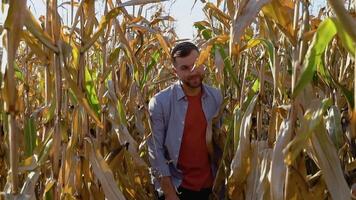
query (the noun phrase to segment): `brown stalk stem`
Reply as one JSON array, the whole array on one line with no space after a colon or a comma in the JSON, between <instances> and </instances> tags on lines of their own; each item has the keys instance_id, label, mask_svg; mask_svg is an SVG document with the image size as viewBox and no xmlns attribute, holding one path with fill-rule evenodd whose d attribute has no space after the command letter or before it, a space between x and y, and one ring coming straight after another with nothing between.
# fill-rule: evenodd
<instances>
[{"instance_id":1,"label":"brown stalk stem","mask_svg":"<svg viewBox=\"0 0 356 200\"><path fill-rule=\"evenodd\" d=\"M108 28L106 32L106 35L103 36L102 50L103 62L101 68L101 75L105 74L108 65L107 64L108 59L107 52L107 44L108 38L110 34L111 26L108 26ZM103 122L104 126L104 128L97 127L96 130L97 135L98 133L98 146L101 151L101 153L104 153L104 150L102 145L104 141L105 136L107 131L105 127L106 116L105 118L106 113L105 112L101 112L101 121ZM105 90L105 86L104 82L99 74L99 79L100 83L98 88L98 92L99 102L103 104L103 98ZM104 14L106 15L108 12L107 0L105 2L105 7Z\"/></svg>"},{"instance_id":2,"label":"brown stalk stem","mask_svg":"<svg viewBox=\"0 0 356 200\"><path fill-rule=\"evenodd\" d=\"M18 187L19 183L18 176L18 150L17 152L18 147L16 125L16 111L15 104L17 100L17 91L15 79L14 63L16 51L15 47L11 45L8 45L7 49L8 49L7 59L8 61L8 67L6 73L7 73L6 78L7 85L4 87L7 87L8 98L7 102L8 112L9 138L10 152L10 166L11 174L10 176L12 180L11 182L12 190L13 195L18 193ZM15 33L9 31L7 34L7 44L10 44L13 37Z\"/></svg>"},{"instance_id":3,"label":"brown stalk stem","mask_svg":"<svg viewBox=\"0 0 356 200\"><path fill-rule=\"evenodd\" d=\"M273 71L273 91L272 112L272 116L271 118L275 120L269 123L273 123L275 125L274 129L277 130L279 129L277 121L276 113L275 111L278 104L277 93L277 92L282 90L282 88L279 83L280 83L279 78L280 80L280 59L278 55L278 50L277 45L278 47L278 41L276 37L276 35L273 31L272 25L270 20L266 17L264 17L264 20L267 26L268 34L272 41L273 47L273 52L274 50L272 61L273 67L272 65ZM277 131L268 131L268 141L270 146L272 146L276 139L276 135ZM266 77L263 78L266 79ZM265 81L268 82L268 80ZM282 95L279 96L282 97Z\"/></svg>"},{"instance_id":4,"label":"brown stalk stem","mask_svg":"<svg viewBox=\"0 0 356 200\"><path fill-rule=\"evenodd\" d=\"M48 105L50 101L51 98L50 93L51 91L50 86L51 82L51 77L50 73L51 65L53 65L53 54L51 53L49 57L49 64L46 65L45 72L45 99L46 105ZM47 0L46 5L46 18L45 31L49 34L47 35L52 35L50 19L51 19L50 5L50 1L48 0Z\"/></svg>"},{"instance_id":5,"label":"brown stalk stem","mask_svg":"<svg viewBox=\"0 0 356 200\"><path fill-rule=\"evenodd\" d=\"M292 47L293 48L292 55L293 70L292 79L292 86L291 91L293 91L294 90L297 78L297 66L299 65L298 60L298 52L299 54L298 47L298 42L297 45ZM293 28L294 34L296 34L297 26L298 26L299 10L299 0L296 0L295 4L294 17L293 24Z\"/></svg>"},{"instance_id":6,"label":"brown stalk stem","mask_svg":"<svg viewBox=\"0 0 356 200\"><path fill-rule=\"evenodd\" d=\"M298 58L299 52L299 44L298 41L296 45L292 47L292 64L293 68L292 81L292 86L291 91L294 91L298 74L298 69L300 65ZM291 127L289 131L292 131L293 138L294 134L295 124L297 117L296 104L296 99L292 98L291 101L291 109L289 118L291 125ZM293 27L294 35L296 38L298 27L300 2L299 0L295 0ZM284 197L286 200L288 196L291 188L289 177L290 171L290 166L287 168L285 180L285 186Z\"/></svg>"},{"instance_id":7,"label":"brown stalk stem","mask_svg":"<svg viewBox=\"0 0 356 200\"><path fill-rule=\"evenodd\" d=\"M55 76L55 97L56 101L55 116L55 123L53 139L53 148L52 146L53 154L53 169L54 179L58 181L60 169L60 162L59 162L61 155L61 125L62 93L62 82L61 67L63 63L60 58L63 54L61 45L60 40L60 28L61 24L58 18L59 16L57 10L57 0L52 0L51 5L51 18L52 22L51 26L52 32L52 38L55 42L59 50L56 53L54 59L54 67L53 65ZM61 186L58 182L54 190L54 200L60 199L61 193Z\"/></svg>"},{"instance_id":8,"label":"brown stalk stem","mask_svg":"<svg viewBox=\"0 0 356 200\"><path fill-rule=\"evenodd\" d=\"M27 64L27 60L25 57L23 60L23 65L26 71L25 80L25 96L25 100L24 98L26 106L25 114L26 118L29 117L30 117L31 111L30 101L29 92L30 88L29 81L29 77L30 73L29 68ZM25 49L26 55L28 55L28 47L27 45Z\"/></svg>"},{"instance_id":9,"label":"brown stalk stem","mask_svg":"<svg viewBox=\"0 0 356 200\"><path fill-rule=\"evenodd\" d=\"M292 81L291 85L292 85L291 91L294 91L298 74L299 67L300 65L298 57L299 53L299 43L297 43L297 45L292 47L292 60L293 68ZM295 124L296 120L296 99L291 98L291 109L290 116L291 126L291 130L294 131ZM293 30L295 34L297 29L299 16L299 7L300 3L299 0L296 0L295 3L294 17L293 24Z\"/></svg>"},{"instance_id":10,"label":"brown stalk stem","mask_svg":"<svg viewBox=\"0 0 356 200\"><path fill-rule=\"evenodd\" d=\"M10 164L12 183L12 192L13 194L17 194L18 192L18 186L19 182L18 177L18 157L17 144L16 125L16 120L15 115L14 113L10 113L9 117L8 115L9 125L9 134L10 154Z\"/></svg>"},{"instance_id":11,"label":"brown stalk stem","mask_svg":"<svg viewBox=\"0 0 356 200\"><path fill-rule=\"evenodd\" d=\"M59 168L59 156L60 150L59 152L61 136L60 131L61 111L61 99L62 95L61 78L61 74L60 69L61 71L59 58L57 55L55 61L55 85L56 97L55 124L54 146L54 172L55 178L58 178Z\"/></svg>"},{"instance_id":12,"label":"brown stalk stem","mask_svg":"<svg viewBox=\"0 0 356 200\"><path fill-rule=\"evenodd\" d=\"M62 93L61 88L62 90L61 83L61 66L59 54L62 53L60 48L59 53L54 56L53 65L55 76L55 96L56 102L54 127L53 144L52 148L53 156L53 172L55 180L58 180L59 176L59 162L60 156L61 134L60 128L61 114L61 99ZM52 40L56 41L57 47L61 48L59 41L58 35L60 33L56 33L57 27L55 27L60 25L57 22L57 0L52 0L49 4L51 9L47 11L51 14L51 22L50 27L52 34ZM59 199L59 192L56 187L54 194L54 199Z\"/></svg>"},{"instance_id":13,"label":"brown stalk stem","mask_svg":"<svg viewBox=\"0 0 356 200\"><path fill-rule=\"evenodd\" d=\"M85 85L85 77L86 57L86 52L81 51L79 55L79 67L77 81L77 85L80 91L84 91ZM80 148L84 148L84 138L89 132L88 120L88 116L84 109L80 109L80 113L82 118L82 125L81 132L77 134L79 135L78 141L78 145ZM84 5L77 9L81 9L80 14L80 35L81 41L80 48L81 50L84 45L85 47L86 40L88 37L85 32L85 26L87 15L86 17L85 12L84 3L82 4ZM84 149L80 149L85 151L87 151Z\"/></svg>"},{"instance_id":14,"label":"brown stalk stem","mask_svg":"<svg viewBox=\"0 0 356 200\"><path fill-rule=\"evenodd\" d=\"M74 0L71 0L71 24L73 24L74 16Z\"/></svg>"},{"instance_id":15,"label":"brown stalk stem","mask_svg":"<svg viewBox=\"0 0 356 200\"><path fill-rule=\"evenodd\" d=\"M240 106L242 106L243 100L245 97L245 91L244 93L246 83L247 71L248 73L249 60L247 56L245 59L244 71L243 72L242 83L240 97Z\"/></svg>"},{"instance_id":16,"label":"brown stalk stem","mask_svg":"<svg viewBox=\"0 0 356 200\"><path fill-rule=\"evenodd\" d=\"M277 101L277 91L280 87L279 86L279 77L280 67L279 58L277 55L277 47L276 49L277 44L277 40L275 34L274 32L273 34L273 30L271 22L268 18L265 17L264 20L267 26L269 35L272 41L274 49L273 48L274 53L273 55L273 59L272 63L274 64L273 69L273 76L274 74L273 81L273 105L275 105Z\"/></svg>"},{"instance_id":17,"label":"brown stalk stem","mask_svg":"<svg viewBox=\"0 0 356 200\"><path fill-rule=\"evenodd\" d=\"M263 114L263 109L264 91L264 69L264 64L263 60L261 60L260 65L259 79L260 79L259 91L260 99L259 97L259 102L257 106L258 106L257 117L257 132L258 138L256 139L261 139L262 134Z\"/></svg>"},{"instance_id":18,"label":"brown stalk stem","mask_svg":"<svg viewBox=\"0 0 356 200\"><path fill-rule=\"evenodd\" d=\"M51 74L51 72L50 72L53 66L54 60L54 55L51 51L49 54L49 63L45 65L45 78L45 98L44 96L46 106L49 106L51 102L51 88L52 84L51 79L52 79ZM48 35L52 35L50 19L51 19L50 5L50 1L48 0L46 1L46 5L45 32L49 33L48 34ZM44 126L42 134L41 140L44 141L49 130L49 123L46 123ZM46 49L47 48L43 45L42 45L45 51Z\"/></svg>"},{"instance_id":19,"label":"brown stalk stem","mask_svg":"<svg viewBox=\"0 0 356 200\"><path fill-rule=\"evenodd\" d=\"M299 40L300 44L299 55L299 62L300 64L303 63L304 59L307 49L307 43L304 39L303 41L303 36L305 32L309 31L309 11L308 6L309 8L309 3L307 2L303 2L303 21L300 32L299 33Z\"/></svg>"}]
</instances>

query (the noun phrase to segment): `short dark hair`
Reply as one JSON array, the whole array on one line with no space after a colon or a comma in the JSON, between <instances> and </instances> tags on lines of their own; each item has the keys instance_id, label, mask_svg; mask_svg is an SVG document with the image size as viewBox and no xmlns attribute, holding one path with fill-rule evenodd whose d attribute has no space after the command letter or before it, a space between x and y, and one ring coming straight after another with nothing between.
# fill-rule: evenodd
<instances>
[{"instance_id":1,"label":"short dark hair","mask_svg":"<svg viewBox=\"0 0 356 200\"><path fill-rule=\"evenodd\" d=\"M193 50L196 50L199 54L199 50L198 47L194 44L190 42L181 42L175 46L171 52L171 57L173 64L176 62L176 58L179 57L185 57L189 55Z\"/></svg>"}]
</instances>

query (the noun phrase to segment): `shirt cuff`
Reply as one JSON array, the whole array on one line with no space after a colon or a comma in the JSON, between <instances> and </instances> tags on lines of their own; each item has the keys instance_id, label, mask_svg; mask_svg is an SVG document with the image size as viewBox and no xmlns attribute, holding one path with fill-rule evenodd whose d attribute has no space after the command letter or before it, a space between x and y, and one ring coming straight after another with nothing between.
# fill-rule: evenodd
<instances>
[{"instance_id":1,"label":"shirt cuff","mask_svg":"<svg viewBox=\"0 0 356 200\"><path fill-rule=\"evenodd\" d=\"M165 166L157 168L151 168L151 174L156 178L158 178L166 176L171 176L170 169L169 171L169 167L170 166L166 165Z\"/></svg>"}]
</instances>

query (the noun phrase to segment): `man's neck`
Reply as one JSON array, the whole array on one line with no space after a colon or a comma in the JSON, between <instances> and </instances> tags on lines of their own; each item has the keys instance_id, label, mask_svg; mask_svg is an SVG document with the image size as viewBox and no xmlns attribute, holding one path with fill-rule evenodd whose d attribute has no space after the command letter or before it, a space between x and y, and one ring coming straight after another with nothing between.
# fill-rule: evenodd
<instances>
[{"instance_id":1,"label":"man's neck","mask_svg":"<svg viewBox=\"0 0 356 200\"><path fill-rule=\"evenodd\" d=\"M188 96L196 96L201 93L202 87L192 88L184 84L182 86L184 93Z\"/></svg>"}]
</instances>

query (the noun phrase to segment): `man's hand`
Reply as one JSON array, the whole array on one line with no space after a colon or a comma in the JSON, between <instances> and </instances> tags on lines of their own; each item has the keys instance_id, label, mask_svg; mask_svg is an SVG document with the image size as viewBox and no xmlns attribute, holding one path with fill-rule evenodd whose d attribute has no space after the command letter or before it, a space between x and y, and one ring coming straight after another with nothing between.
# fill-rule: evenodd
<instances>
[{"instance_id":1,"label":"man's hand","mask_svg":"<svg viewBox=\"0 0 356 200\"><path fill-rule=\"evenodd\" d=\"M179 197L175 194L171 195L173 196L169 196L165 197L165 200L179 200Z\"/></svg>"},{"instance_id":2,"label":"man's hand","mask_svg":"<svg viewBox=\"0 0 356 200\"><path fill-rule=\"evenodd\" d=\"M160 178L160 185L164 193L165 199L168 200L179 200L178 195L177 197L176 191L172 183L171 178L170 176L165 176Z\"/></svg>"},{"instance_id":3,"label":"man's hand","mask_svg":"<svg viewBox=\"0 0 356 200\"><path fill-rule=\"evenodd\" d=\"M165 200L180 200L178 196L177 197L176 193L173 194L169 196L165 196Z\"/></svg>"}]
</instances>

